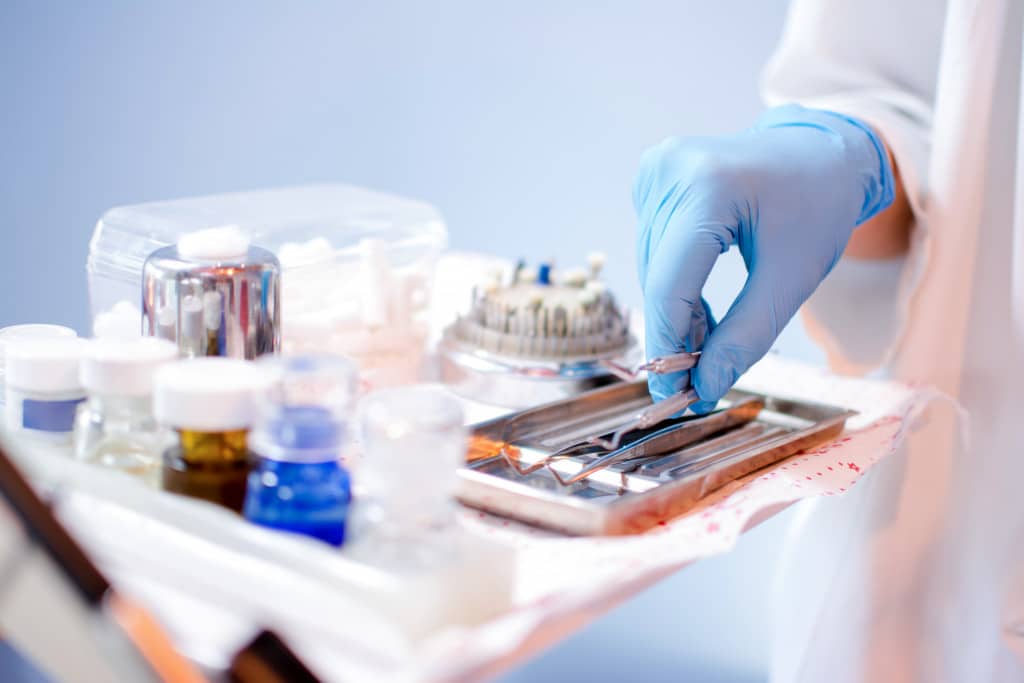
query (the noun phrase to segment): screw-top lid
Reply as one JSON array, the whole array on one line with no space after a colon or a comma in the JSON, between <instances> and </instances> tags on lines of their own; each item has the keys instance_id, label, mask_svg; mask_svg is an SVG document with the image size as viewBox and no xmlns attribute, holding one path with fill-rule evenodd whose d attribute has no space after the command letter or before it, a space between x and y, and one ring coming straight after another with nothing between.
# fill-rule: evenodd
<instances>
[{"instance_id":1,"label":"screw-top lid","mask_svg":"<svg viewBox=\"0 0 1024 683\"><path fill-rule=\"evenodd\" d=\"M164 339L137 337L133 338L112 338L96 339L89 342L87 351L81 365L80 376L82 386L91 392L124 396L149 396L152 392L154 374L159 367L175 360L178 356L177 345Z\"/></svg>"},{"instance_id":2,"label":"screw-top lid","mask_svg":"<svg viewBox=\"0 0 1024 683\"><path fill-rule=\"evenodd\" d=\"M27 339L72 338L77 336L76 331L68 327L52 324L18 324L0 329L0 368L5 361L5 346L20 339Z\"/></svg>"},{"instance_id":3,"label":"screw-top lid","mask_svg":"<svg viewBox=\"0 0 1024 683\"><path fill-rule=\"evenodd\" d=\"M265 387L270 377L253 363L237 359L208 357L184 360L161 366L154 375L154 413L159 422L171 427L196 431L213 432L247 429L252 426L256 413L257 396Z\"/></svg>"},{"instance_id":4,"label":"screw-top lid","mask_svg":"<svg viewBox=\"0 0 1024 683\"><path fill-rule=\"evenodd\" d=\"M63 392L80 390L79 365L85 351L86 341L75 337L55 337L51 338L24 338L12 340L6 344L5 352L6 364L6 383L10 386L30 391L53 392Z\"/></svg>"},{"instance_id":5,"label":"screw-top lid","mask_svg":"<svg viewBox=\"0 0 1024 683\"><path fill-rule=\"evenodd\" d=\"M389 439L399 439L409 435L462 429L463 417L461 404L447 392L438 387L429 385L414 386L380 390L372 393L363 401L362 412L363 431L372 431Z\"/></svg>"}]
</instances>

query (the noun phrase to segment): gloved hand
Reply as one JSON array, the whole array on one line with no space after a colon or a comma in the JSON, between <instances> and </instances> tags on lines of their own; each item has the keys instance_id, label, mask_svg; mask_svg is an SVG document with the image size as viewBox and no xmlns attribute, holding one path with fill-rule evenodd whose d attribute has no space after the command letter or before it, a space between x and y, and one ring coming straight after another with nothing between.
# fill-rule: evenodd
<instances>
[{"instance_id":1,"label":"gloved hand","mask_svg":"<svg viewBox=\"0 0 1024 683\"><path fill-rule=\"evenodd\" d=\"M766 111L752 128L735 135L701 138L671 138L645 152L632 192L639 220L638 265L645 303L647 358L701 349L702 357L693 371L650 377L650 390L656 401L683 389L691 379L701 401L692 407L696 413L708 412L742 374L768 351L778 334L839 260L854 228L892 204L896 184L885 146L866 124L845 115L788 105ZM737 244L748 271L747 283L717 326L702 295L703 286L719 254Z\"/></svg>"}]
</instances>

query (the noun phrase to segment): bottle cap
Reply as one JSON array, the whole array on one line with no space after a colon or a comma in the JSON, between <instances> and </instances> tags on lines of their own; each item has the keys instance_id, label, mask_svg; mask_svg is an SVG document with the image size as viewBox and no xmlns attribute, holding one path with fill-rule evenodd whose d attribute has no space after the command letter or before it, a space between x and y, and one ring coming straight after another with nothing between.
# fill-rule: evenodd
<instances>
[{"instance_id":1,"label":"bottle cap","mask_svg":"<svg viewBox=\"0 0 1024 683\"><path fill-rule=\"evenodd\" d=\"M54 337L34 339L25 338L13 340L6 344L5 352L7 385L30 391L61 392L80 390L79 366L85 351L86 341L75 337Z\"/></svg>"},{"instance_id":2,"label":"bottle cap","mask_svg":"<svg viewBox=\"0 0 1024 683\"><path fill-rule=\"evenodd\" d=\"M81 365L80 378L82 386L90 392L128 396L149 396L152 392L154 374L159 367L178 358L178 346L167 340L143 337L130 338L104 338L90 341Z\"/></svg>"},{"instance_id":3,"label":"bottle cap","mask_svg":"<svg viewBox=\"0 0 1024 683\"><path fill-rule=\"evenodd\" d=\"M184 360L161 366L154 375L154 413L158 421L170 427L206 432L234 431L250 428L255 419L257 396L266 387L268 375L255 364L237 359L208 357Z\"/></svg>"},{"instance_id":4,"label":"bottle cap","mask_svg":"<svg viewBox=\"0 0 1024 683\"><path fill-rule=\"evenodd\" d=\"M77 337L76 331L68 327L52 324L19 324L0 329L0 367L4 362L6 345L21 339L28 339L32 340L39 339Z\"/></svg>"}]
</instances>

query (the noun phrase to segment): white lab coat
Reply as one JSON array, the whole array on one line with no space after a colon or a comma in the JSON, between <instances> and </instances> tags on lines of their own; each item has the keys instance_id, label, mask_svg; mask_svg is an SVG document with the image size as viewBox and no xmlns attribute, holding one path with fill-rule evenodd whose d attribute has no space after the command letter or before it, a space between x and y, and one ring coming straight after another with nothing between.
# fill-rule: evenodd
<instances>
[{"instance_id":1,"label":"white lab coat","mask_svg":"<svg viewBox=\"0 0 1024 683\"><path fill-rule=\"evenodd\" d=\"M835 368L850 372L880 371L903 380L930 384L957 398L970 417L969 442L963 443L955 436L956 412L948 402L933 405L926 426L912 437L907 448L882 462L846 496L814 502L798 510L778 580L772 681L1024 681L1024 603L1024 411L1015 400L1024 375L1024 160L1015 143L1024 129L1020 96L1024 0L795 0L781 43L765 72L764 87L768 104L796 101L861 117L876 127L892 149L917 220L911 253L898 263L840 263L804 309L810 332L824 345Z\"/></svg>"}]
</instances>

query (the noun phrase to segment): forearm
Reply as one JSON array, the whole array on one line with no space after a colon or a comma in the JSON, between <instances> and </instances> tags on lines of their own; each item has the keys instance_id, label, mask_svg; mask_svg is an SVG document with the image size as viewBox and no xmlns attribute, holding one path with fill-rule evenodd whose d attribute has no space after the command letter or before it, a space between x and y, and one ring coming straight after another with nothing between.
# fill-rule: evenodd
<instances>
[{"instance_id":1,"label":"forearm","mask_svg":"<svg viewBox=\"0 0 1024 683\"><path fill-rule=\"evenodd\" d=\"M887 145L886 147L896 184L894 201L889 207L854 230L844 252L844 257L859 260L881 260L897 258L908 252L913 215L901 177L899 167Z\"/></svg>"}]
</instances>

